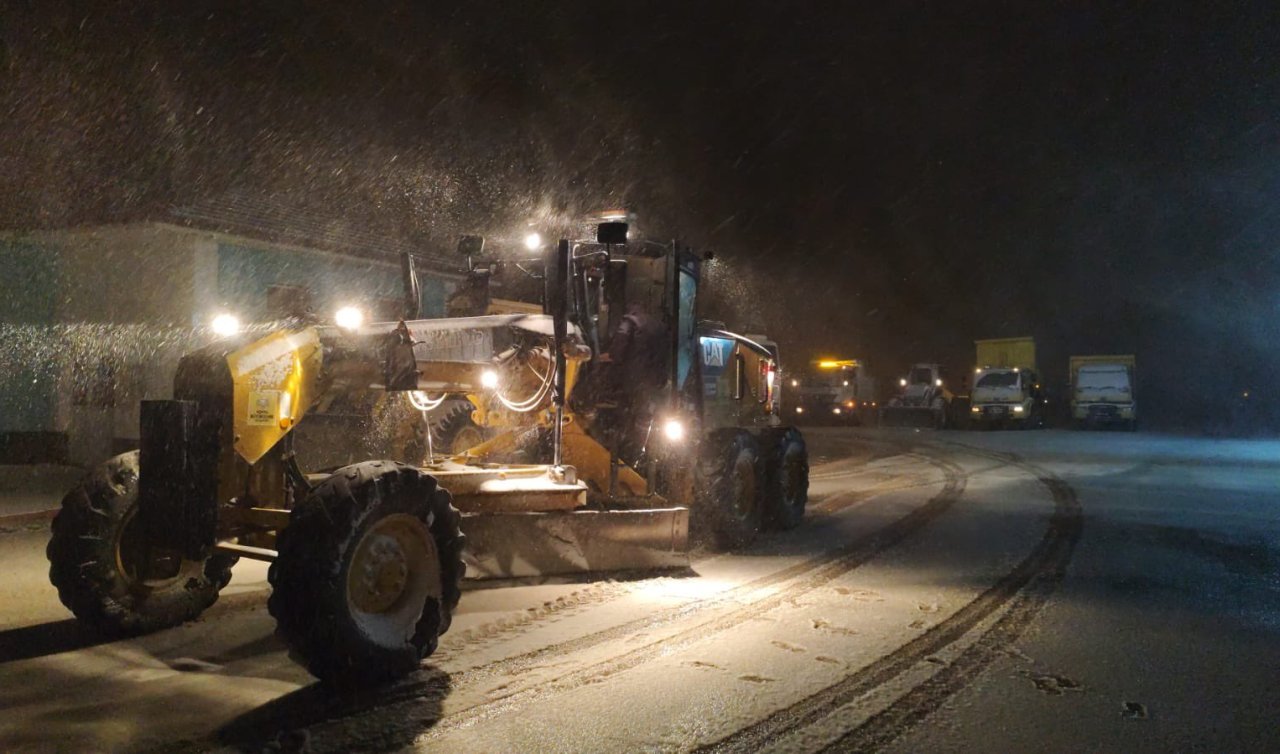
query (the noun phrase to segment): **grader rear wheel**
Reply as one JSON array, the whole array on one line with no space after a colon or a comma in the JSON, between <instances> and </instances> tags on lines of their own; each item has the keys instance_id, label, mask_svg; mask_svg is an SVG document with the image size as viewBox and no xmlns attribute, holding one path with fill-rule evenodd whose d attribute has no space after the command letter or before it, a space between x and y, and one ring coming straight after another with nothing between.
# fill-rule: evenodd
<instances>
[{"instance_id":1,"label":"grader rear wheel","mask_svg":"<svg viewBox=\"0 0 1280 754\"><path fill-rule=\"evenodd\" d=\"M137 523L139 452L133 451L108 460L95 469L62 500L62 507L52 523L52 536L46 551L50 564L50 578L62 601L81 621L108 635L135 635L171 627L193 619L217 600L219 590L229 582L236 558L217 553L200 562L175 553L148 546Z\"/></svg>"},{"instance_id":2,"label":"grader rear wheel","mask_svg":"<svg viewBox=\"0 0 1280 754\"><path fill-rule=\"evenodd\" d=\"M485 441L486 437L483 429L472 420L473 406L468 402L450 408L433 431L434 448L437 455L459 455Z\"/></svg>"},{"instance_id":3,"label":"grader rear wheel","mask_svg":"<svg viewBox=\"0 0 1280 754\"><path fill-rule=\"evenodd\" d=\"M407 674L436 649L440 637L448 628L460 595L460 582L466 570L461 558L465 538L459 530L460 515L433 478L418 469L389 461L372 461L341 468L319 485L293 513L289 525L279 534L279 556L268 573L273 590L267 607L278 622L277 631L308 670L322 680L339 684L373 684Z\"/></svg>"}]
</instances>

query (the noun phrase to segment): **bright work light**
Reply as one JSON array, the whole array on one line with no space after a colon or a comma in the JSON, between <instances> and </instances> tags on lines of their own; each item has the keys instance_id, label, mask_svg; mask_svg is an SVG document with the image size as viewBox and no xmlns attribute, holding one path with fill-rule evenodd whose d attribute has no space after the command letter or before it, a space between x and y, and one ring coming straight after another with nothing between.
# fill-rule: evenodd
<instances>
[{"instance_id":1,"label":"bright work light","mask_svg":"<svg viewBox=\"0 0 1280 754\"><path fill-rule=\"evenodd\" d=\"M238 318L232 314L223 312L216 315L211 321L210 325L213 333L221 337L228 337L236 334L241 331L241 324Z\"/></svg>"},{"instance_id":2,"label":"bright work light","mask_svg":"<svg viewBox=\"0 0 1280 754\"><path fill-rule=\"evenodd\" d=\"M352 306L344 306L335 312L334 321L339 327L348 330L354 330L359 328L364 322L364 314L359 308Z\"/></svg>"}]
</instances>

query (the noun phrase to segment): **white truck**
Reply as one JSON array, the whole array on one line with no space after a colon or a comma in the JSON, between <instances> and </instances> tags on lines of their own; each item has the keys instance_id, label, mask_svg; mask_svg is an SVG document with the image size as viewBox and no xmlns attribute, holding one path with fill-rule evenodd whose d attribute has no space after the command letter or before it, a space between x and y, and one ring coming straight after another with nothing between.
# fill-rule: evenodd
<instances>
[{"instance_id":1,"label":"white truck","mask_svg":"<svg viewBox=\"0 0 1280 754\"><path fill-rule=\"evenodd\" d=\"M977 428L1011 427L1020 429L1045 426L1045 403L1036 364L1034 339L1029 337L980 340L975 341L976 363L970 406L970 426Z\"/></svg>"},{"instance_id":2,"label":"white truck","mask_svg":"<svg viewBox=\"0 0 1280 754\"><path fill-rule=\"evenodd\" d=\"M863 363L856 359L824 359L815 360L806 371L788 376L784 383L784 395L788 396L786 415L789 420L798 423L868 424L875 415L876 400L874 380Z\"/></svg>"},{"instance_id":3,"label":"white truck","mask_svg":"<svg viewBox=\"0 0 1280 754\"><path fill-rule=\"evenodd\" d=\"M1135 385L1135 355L1092 355L1088 356L1072 356L1069 361L1071 398L1072 424L1077 428L1109 425L1122 427L1131 431L1137 428Z\"/></svg>"}]
</instances>

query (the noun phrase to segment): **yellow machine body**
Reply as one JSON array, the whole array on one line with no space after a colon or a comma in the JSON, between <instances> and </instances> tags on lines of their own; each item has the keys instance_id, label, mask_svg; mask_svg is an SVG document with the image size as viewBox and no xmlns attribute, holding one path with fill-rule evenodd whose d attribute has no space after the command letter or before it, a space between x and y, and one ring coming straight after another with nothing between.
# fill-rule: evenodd
<instances>
[{"instance_id":1,"label":"yellow machine body","mask_svg":"<svg viewBox=\"0 0 1280 754\"><path fill-rule=\"evenodd\" d=\"M314 327L299 330L274 332L228 355L227 364L233 383L233 424L235 450L248 464L254 464L296 426L317 396L316 382L323 364L323 357L318 334Z\"/></svg>"}]
</instances>

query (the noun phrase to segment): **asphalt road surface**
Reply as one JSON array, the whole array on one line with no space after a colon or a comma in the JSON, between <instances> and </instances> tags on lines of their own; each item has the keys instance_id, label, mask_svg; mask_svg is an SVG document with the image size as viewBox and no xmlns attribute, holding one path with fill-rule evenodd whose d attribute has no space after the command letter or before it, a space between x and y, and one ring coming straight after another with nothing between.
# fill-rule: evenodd
<instances>
[{"instance_id":1,"label":"asphalt road surface","mask_svg":"<svg viewBox=\"0 0 1280 754\"><path fill-rule=\"evenodd\" d=\"M72 623L47 582L43 526L0 532L0 750L7 751L688 751L1256 751L1276 748L1280 714L1280 442L1209 441L1126 433L872 431L808 430L813 460L810 512L800 529L768 536L747 552L696 556L692 574L633 580L536 585L467 591L450 633L419 673L377 693L333 697L288 659L265 610L265 567L243 560L222 599L197 622L132 641L102 642Z\"/></svg>"}]
</instances>

